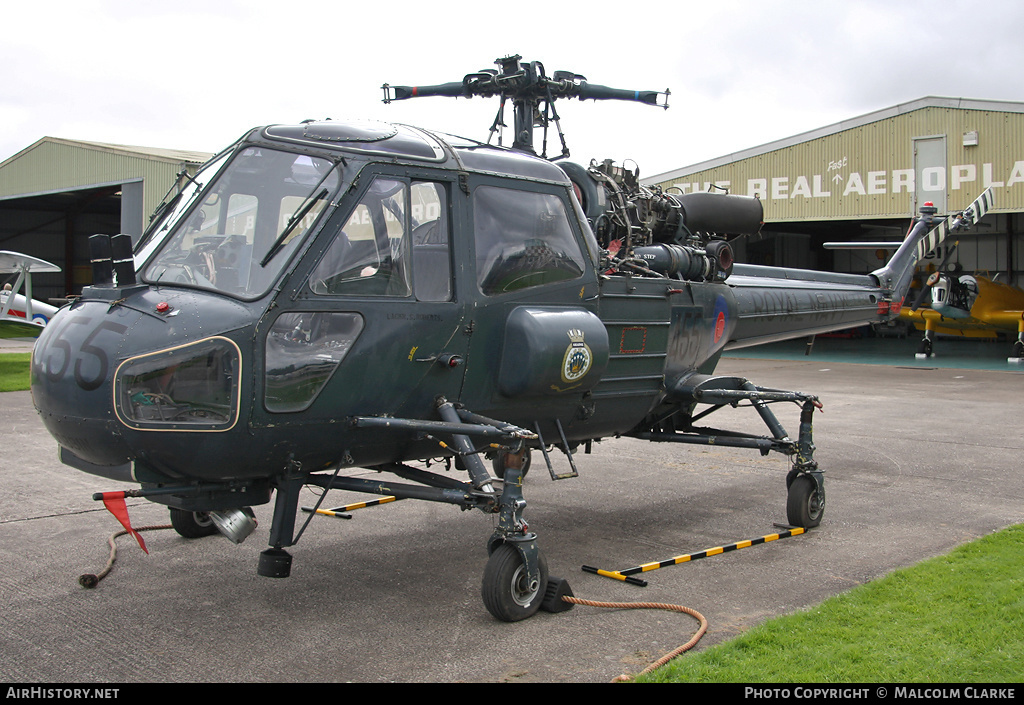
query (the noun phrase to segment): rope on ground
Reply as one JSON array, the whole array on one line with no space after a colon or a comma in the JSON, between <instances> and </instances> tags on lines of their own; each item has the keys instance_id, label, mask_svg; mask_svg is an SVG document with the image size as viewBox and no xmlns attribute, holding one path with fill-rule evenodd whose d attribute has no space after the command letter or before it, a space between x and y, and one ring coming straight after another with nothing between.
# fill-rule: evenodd
<instances>
[{"instance_id":1,"label":"rope on ground","mask_svg":"<svg viewBox=\"0 0 1024 705\"><path fill-rule=\"evenodd\" d=\"M116 555L117 549L115 539L120 536L128 534L128 530L121 530L111 535L108 539L108 543L110 547L109 558L105 567L99 574L83 574L78 579L79 584L83 587L88 588L95 588L101 580L107 576L111 570L116 559ZM173 526L167 523L166 525L158 525L135 528L138 532L154 530L169 529Z\"/></svg>"},{"instance_id":2,"label":"rope on ground","mask_svg":"<svg viewBox=\"0 0 1024 705\"><path fill-rule=\"evenodd\" d=\"M597 607L620 609L659 609L684 613L693 617L699 621L700 625L697 631L689 641L651 664L637 675L642 675L659 668L697 644L707 630L708 622L702 614L688 607L666 603L642 602L606 602L587 600L563 595L562 600L569 603ZM128 530L121 530L112 534L108 539L110 551L108 560L103 570L97 574L82 574L77 581L85 588L94 588L109 574L116 559L117 548L115 540L119 537L128 534ZM174 527L170 524L141 527L134 529L139 532L169 529ZM634 677L623 674L615 678L613 682L631 681Z\"/></svg>"},{"instance_id":3,"label":"rope on ground","mask_svg":"<svg viewBox=\"0 0 1024 705\"><path fill-rule=\"evenodd\" d=\"M567 596L562 596L563 600L570 603L599 607L623 609L660 609L688 614L699 621L700 627L691 639L687 642L650 665L637 675L643 675L664 665L674 658L695 646L705 633L708 627L707 619L700 613L688 607L664 603L640 602L599 602ZM633 676L621 675L612 680L615 682L620 682L632 680Z\"/></svg>"}]
</instances>

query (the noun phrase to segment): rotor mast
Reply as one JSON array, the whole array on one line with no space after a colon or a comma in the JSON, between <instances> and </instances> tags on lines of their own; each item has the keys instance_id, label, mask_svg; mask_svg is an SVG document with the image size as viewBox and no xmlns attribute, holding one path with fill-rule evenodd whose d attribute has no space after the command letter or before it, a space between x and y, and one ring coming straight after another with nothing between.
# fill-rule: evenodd
<instances>
[{"instance_id":1,"label":"rotor mast","mask_svg":"<svg viewBox=\"0 0 1024 705\"><path fill-rule=\"evenodd\" d=\"M501 102L498 114L491 128L492 133L503 125L503 112L506 101L512 101L514 112L513 128L514 132L513 149L534 154L534 127L541 126L546 131L550 123L554 122L562 139L562 156L569 156L553 104L557 99L577 97L581 100L626 100L667 108L670 91L638 91L612 88L587 82L585 77L570 71L556 71L552 77L547 77L542 62L522 62L519 54L495 60L500 69L486 69L465 75L461 82L421 86L392 86L384 83L384 103L416 97L437 96L451 97L500 96ZM659 104L658 96L665 96Z\"/></svg>"}]
</instances>

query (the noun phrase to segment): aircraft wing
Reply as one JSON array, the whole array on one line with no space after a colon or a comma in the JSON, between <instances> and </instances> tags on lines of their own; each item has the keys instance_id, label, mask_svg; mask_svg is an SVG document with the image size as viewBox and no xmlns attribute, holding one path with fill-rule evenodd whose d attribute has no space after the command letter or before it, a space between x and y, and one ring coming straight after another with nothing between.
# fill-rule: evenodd
<instances>
[{"instance_id":1,"label":"aircraft wing","mask_svg":"<svg viewBox=\"0 0 1024 705\"><path fill-rule=\"evenodd\" d=\"M32 275L36 273L54 273L63 271L59 266L32 256L10 251L0 251L0 274L18 274L12 290L4 291L0 297L0 338L37 338L42 331L46 321L56 312L56 308L48 304L31 300L31 287ZM25 289L24 296L18 293L23 284Z\"/></svg>"},{"instance_id":2,"label":"aircraft wing","mask_svg":"<svg viewBox=\"0 0 1024 705\"><path fill-rule=\"evenodd\" d=\"M10 251L0 251L0 273L15 273L20 272L43 273L51 273L63 271L59 266L38 258L23 254Z\"/></svg>"},{"instance_id":3,"label":"aircraft wing","mask_svg":"<svg viewBox=\"0 0 1024 705\"><path fill-rule=\"evenodd\" d=\"M8 315L0 318L0 339L23 338L37 338L43 330L45 326L17 317Z\"/></svg>"},{"instance_id":4,"label":"aircraft wing","mask_svg":"<svg viewBox=\"0 0 1024 705\"><path fill-rule=\"evenodd\" d=\"M975 338L996 338L996 328L1010 328L1010 326L1000 326L988 321L973 317L959 318L946 317L931 309L921 308L914 310L905 307L899 314L902 319L912 322L918 330L930 329L941 334ZM1011 328L1016 332L1016 322Z\"/></svg>"}]
</instances>

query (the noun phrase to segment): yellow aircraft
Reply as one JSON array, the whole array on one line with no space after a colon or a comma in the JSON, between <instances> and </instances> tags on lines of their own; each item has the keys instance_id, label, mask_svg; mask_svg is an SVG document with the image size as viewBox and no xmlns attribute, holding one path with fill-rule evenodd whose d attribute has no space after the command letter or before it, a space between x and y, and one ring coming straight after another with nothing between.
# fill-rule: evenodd
<instances>
[{"instance_id":1,"label":"yellow aircraft","mask_svg":"<svg viewBox=\"0 0 1024 705\"><path fill-rule=\"evenodd\" d=\"M931 357L934 338L937 333L976 338L994 338L1001 332L1017 333L1017 339L1008 358L1009 362L1021 362L1024 358L1024 291L1019 287L994 280L980 274L964 274L957 271L948 272L934 271L927 279L925 288L914 307L901 309L900 318L913 322L917 329L926 332L917 353L918 358ZM928 289L932 294L930 307L918 307Z\"/></svg>"}]
</instances>

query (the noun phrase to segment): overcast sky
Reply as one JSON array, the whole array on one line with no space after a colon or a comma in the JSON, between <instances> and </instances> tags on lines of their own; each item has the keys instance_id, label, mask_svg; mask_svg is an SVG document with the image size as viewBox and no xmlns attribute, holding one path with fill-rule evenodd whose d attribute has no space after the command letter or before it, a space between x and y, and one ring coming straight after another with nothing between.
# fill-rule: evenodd
<instances>
[{"instance_id":1,"label":"overcast sky","mask_svg":"<svg viewBox=\"0 0 1024 705\"><path fill-rule=\"evenodd\" d=\"M383 105L381 86L453 82L512 53L543 63L548 75L563 69L582 74L592 83L637 90L672 90L668 111L633 103L563 100L557 104L572 157L585 164L592 158L636 162L643 176L654 175L929 95L1024 102L1024 4L1016 0L847 1L586 2L500 3L391 0L387 2L307 2L202 0L58 2L5 3L0 56L0 161L45 136L214 152L256 125L329 117L391 120L485 140L498 106L496 99L423 98Z\"/></svg>"}]
</instances>

